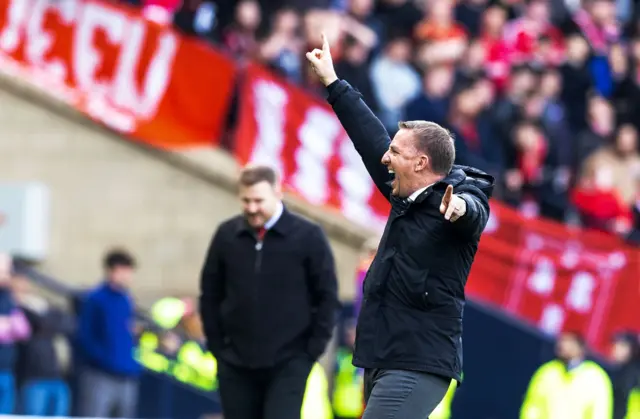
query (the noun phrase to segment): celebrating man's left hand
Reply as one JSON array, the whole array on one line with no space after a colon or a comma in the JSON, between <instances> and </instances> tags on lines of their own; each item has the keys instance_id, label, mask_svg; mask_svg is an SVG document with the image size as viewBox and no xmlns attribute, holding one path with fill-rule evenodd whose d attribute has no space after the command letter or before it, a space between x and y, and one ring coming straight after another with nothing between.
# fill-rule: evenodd
<instances>
[{"instance_id":1,"label":"celebrating man's left hand","mask_svg":"<svg viewBox=\"0 0 640 419\"><path fill-rule=\"evenodd\" d=\"M338 79L334 68L329 45L326 35L323 32L321 36L322 40L322 49L315 49L311 52L307 52L306 56L312 68L325 86L329 86L333 82Z\"/></svg>"},{"instance_id":2,"label":"celebrating man's left hand","mask_svg":"<svg viewBox=\"0 0 640 419\"><path fill-rule=\"evenodd\" d=\"M443 197L440 207L440 212L445 215L445 219L451 221L449 222L454 222L460 218L465 215L467 207L465 200L457 195L453 195L453 186L449 185L446 190L445 194Z\"/></svg>"}]
</instances>

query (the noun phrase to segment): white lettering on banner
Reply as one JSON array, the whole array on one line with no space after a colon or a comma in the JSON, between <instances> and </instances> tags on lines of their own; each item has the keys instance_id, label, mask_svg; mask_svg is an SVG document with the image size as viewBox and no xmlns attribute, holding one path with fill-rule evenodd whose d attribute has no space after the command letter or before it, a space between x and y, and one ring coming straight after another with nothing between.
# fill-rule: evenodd
<instances>
[{"instance_id":1,"label":"white lettering on banner","mask_svg":"<svg viewBox=\"0 0 640 419\"><path fill-rule=\"evenodd\" d=\"M374 191L375 186L368 173L361 158L355 149L350 139L346 135L342 137L339 150L342 162L342 164L337 174L337 180L341 187L341 195L342 210L346 217L355 221L361 221L375 216L369 204L369 200Z\"/></svg>"},{"instance_id":2,"label":"white lettering on banner","mask_svg":"<svg viewBox=\"0 0 640 419\"><path fill-rule=\"evenodd\" d=\"M273 165L281 175L284 174L282 162L283 161L282 152L285 140L285 134L284 129L286 113L286 106L288 102L288 96L286 90L276 83L263 80L258 80L252 86L252 90L254 101L254 115L257 126L257 134L251 157L248 160L253 163Z\"/></svg>"},{"instance_id":3,"label":"white lettering on banner","mask_svg":"<svg viewBox=\"0 0 640 419\"><path fill-rule=\"evenodd\" d=\"M7 23L0 34L0 48L9 53L14 52L18 47L20 45L21 35L25 26L26 20L32 9L32 0L14 0L9 2L7 13Z\"/></svg>"},{"instance_id":4,"label":"white lettering on banner","mask_svg":"<svg viewBox=\"0 0 640 419\"><path fill-rule=\"evenodd\" d=\"M541 318L539 324L540 328L544 331L550 334L554 335L558 333L562 330L564 324L565 318L565 313L562 307L554 303L546 305L542 312Z\"/></svg>"},{"instance_id":5,"label":"white lettering on banner","mask_svg":"<svg viewBox=\"0 0 640 419\"><path fill-rule=\"evenodd\" d=\"M535 270L529 278L528 284L531 290L538 294L544 295L548 295L554 290L556 275L556 269L554 263L549 259L545 257L541 257L536 261Z\"/></svg>"},{"instance_id":6,"label":"white lettering on banner","mask_svg":"<svg viewBox=\"0 0 640 419\"><path fill-rule=\"evenodd\" d=\"M139 92L135 78L145 37L146 27L141 21L137 20L130 23L124 45L120 55L114 83L113 99L116 105L135 112L142 118L153 118L170 81L173 62L178 48L178 39L170 32L163 32L158 41L158 47L148 67L143 84L143 91Z\"/></svg>"},{"instance_id":7,"label":"white lettering on banner","mask_svg":"<svg viewBox=\"0 0 640 419\"><path fill-rule=\"evenodd\" d=\"M96 72L102 60L100 53L94 46L94 36L98 29L103 30L111 44L118 44L122 42L127 21L126 16L114 9L88 3L84 7L81 18L76 27L76 33L74 37L73 60L73 71L80 88L84 91L102 96L107 94L109 87L107 83L96 78Z\"/></svg>"},{"instance_id":8,"label":"white lettering on banner","mask_svg":"<svg viewBox=\"0 0 640 419\"><path fill-rule=\"evenodd\" d=\"M316 205L325 203L329 197L328 172L328 162L334 153L334 144L340 131L341 127L335 115L321 107L313 107L306 112L304 122L298 131L298 138L301 146L295 152L296 165L297 169L292 178L292 183L299 193L311 203Z\"/></svg>"},{"instance_id":9,"label":"white lettering on banner","mask_svg":"<svg viewBox=\"0 0 640 419\"><path fill-rule=\"evenodd\" d=\"M51 71L51 75L59 81L64 80L66 73L65 66L59 60L55 60L50 64L45 61L45 55L51 48L55 41L54 36L45 31L44 26L44 20L46 12L52 7L52 3L46 0L35 0L28 19L27 26L27 41L25 47L25 57L30 63L35 68L46 70L47 72ZM65 16L61 16L62 20L69 15Z\"/></svg>"},{"instance_id":10,"label":"white lettering on banner","mask_svg":"<svg viewBox=\"0 0 640 419\"><path fill-rule=\"evenodd\" d=\"M46 0L14 0L9 2L6 25L0 29L0 49L9 54L14 54L23 43L25 60L32 66L22 70L22 76L30 77L29 81L53 94L58 95L62 92L61 86L71 72L74 78L76 91L86 95L90 114L95 118L119 130L131 131L135 129L136 119L150 119L154 117L170 83L172 66L179 46L178 38L168 29L159 34L156 47L139 82L138 76L147 34L147 26L143 20L131 17L125 12L91 1L66 0L62 2ZM45 30L44 23L47 13L54 13L59 25L67 25L72 29L73 44L64 46L72 49L70 62L65 62L66 55L47 59L56 41L56 31ZM112 45L119 47L118 57L107 57L115 62L114 74L108 78L99 79L97 72L106 57L95 45L95 36L98 31L103 32ZM11 64L7 62L2 71L11 71ZM60 99L70 100L68 94ZM13 59L7 55L4 60Z\"/></svg>"},{"instance_id":11,"label":"white lettering on banner","mask_svg":"<svg viewBox=\"0 0 640 419\"><path fill-rule=\"evenodd\" d=\"M593 275L587 272L577 272L572 279L570 287L566 297L566 305L577 312L584 314L590 312L593 306L593 293L596 286L595 281L596 281Z\"/></svg>"}]
</instances>

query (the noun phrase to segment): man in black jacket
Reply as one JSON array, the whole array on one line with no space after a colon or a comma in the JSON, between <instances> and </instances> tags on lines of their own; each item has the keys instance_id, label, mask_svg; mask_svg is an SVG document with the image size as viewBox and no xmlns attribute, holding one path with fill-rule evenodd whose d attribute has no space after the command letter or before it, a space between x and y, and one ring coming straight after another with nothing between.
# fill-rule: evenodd
<instances>
[{"instance_id":1,"label":"man in black jacket","mask_svg":"<svg viewBox=\"0 0 640 419\"><path fill-rule=\"evenodd\" d=\"M326 237L320 227L287 210L282 203L280 188L275 171L265 165L245 168L240 177L240 196L244 213L222 223L213 237L202 272L201 281L200 311L208 348L218 360L219 389L225 419L299 419L307 378L314 363L324 351L333 331L337 308L337 283L333 257Z\"/></svg>"},{"instance_id":2,"label":"man in black jacket","mask_svg":"<svg viewBox=\"0 0 640 419\"><path fill-rule=\"evenodd\" d=\"M306 54L312 67L328 90L328 100L354 144L377 187L390 201L392 208L378 251L365 280L364 299L357 326L354 365L365 368L365 397L367 404L363 419L394 418L426 419L443 398L452 379L461 382L462 360L462 319L465 300L464 289L480 238L489 217L488 200L492 194L494 180L491 176L470 167L454 166L455 152L454 141L449 131L432 122L422 121L401 122L399 131L391 142L383 126L352 87L335 74L327 41L323 35L323 47Z\"/></svg>"}]
</instances>

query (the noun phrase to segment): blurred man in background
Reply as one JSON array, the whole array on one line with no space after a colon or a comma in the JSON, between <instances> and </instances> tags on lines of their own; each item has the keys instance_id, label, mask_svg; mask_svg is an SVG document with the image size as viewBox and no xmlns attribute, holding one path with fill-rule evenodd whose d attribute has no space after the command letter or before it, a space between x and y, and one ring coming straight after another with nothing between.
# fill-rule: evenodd
<instances>
[{"instance_id":1,"label":"blurred man in background","mask_svg":"<svg viewBox=\"0 0 640 419\"><path fill-rule=\"evenodd\" d=\"M11 284L12 266L12 259L8 254L0 253L0 414L11 414L14 410L16 397L14 372L17 358L17 343L27 340L30 336L31 332L28 322L22 311L17 305Z\"/></svg>"},{"instance_id":2,"label":"blurred man in background","mask_svg":"<svg viewBox=\"0 0 640 419\"><path fill-rule=\"evenodd\" d=\"M337 306L337 282L333 257L327 238L320 227L289 211L283 206L281 188L276 172L269 166L254 166L243 169L239 181L239 193L244 213L222 223L214 235L205 260L201 278L200 310L208 347L218 361L220 394L225 419L299 419L307 379L314 365L326 348L333 331Z\"/></svg>"},{"instance_id":3,"label":"blurred man in background","mask_svg":"<svg viewBox=\"0 0 640 419\"><path fill-rule=\"evenodd\" d=\"M134 322L135 318L134 305L129 289L135 267L135 262L132 256L124 251L116 250L107 254L104 261L104 266L106 277L104 282L88 294L83 301L79 318L78 343L80 355L84 363L79 380L80 416L91 417L109 417L115 411L116 417L127 418L135 418L138 393L138 378L141 368L134 358Z\"/></svg>"},{"instance_id":4,"label":"blurred man in background","mask_svg":"<svg viewBox=\"0 0 640 419\"><path fill-rule=\"evenodd\" d=\"M606 372L597 363L585 359L586 355L586 344L584 340L577 332L564 332L559 336L556 346L556 359L542 365L535 373L531 379L521 411L520 419L611 419L613 403L611 382Z\"/></svg>"},{"instance_id":5,"label":"blurred man in background","mask_svg":"<svg viewBox=\"0 0 640 419\"><path fill-rule=\"evenodd\" d=\"M25 277L14 277L14 290L18 303L24 312L32 330L31 338L21 344L20 348L16 373L21 389L21 413L31 416L54 416L61 417L68 416L70 412L71 400L70 390L65 378L68 367L70 352L69 338L75 331L76 322L73 316L58 308L51 305L47 299L33 292L31 285Z\"/></svg>"},{"instance_id":6,"label":"blurred man in background","mask_svg":"<svg viewBox=\"0 0 640 419\"><path fill-rule=\"evenodd\" d=\"M611 355L611 359L615 366L615 370L612 375L614 404L613 419L640 419L640 343L638 334L631 331L627 331L614 336Z\"/></svg>"}]
</instances>

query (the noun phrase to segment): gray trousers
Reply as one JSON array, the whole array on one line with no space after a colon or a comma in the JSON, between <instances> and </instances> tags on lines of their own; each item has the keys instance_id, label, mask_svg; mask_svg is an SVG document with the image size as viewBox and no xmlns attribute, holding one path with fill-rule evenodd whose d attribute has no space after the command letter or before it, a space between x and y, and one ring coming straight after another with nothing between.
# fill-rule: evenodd
<instances>
[{"instance_id":1,"label":"gray trousers","mask_svg":"<svg viewBox=\"0 0 640 419\"><path fill-rule=\"evenodd\" d=\"M138 380L134 378L121 377L117 377L89 367L85 367L80 371L79 384L78 414L83 417L104 418L114 417L131 419L137 417Z\"/></svg>"},{"instance_id":2,"label":"gray trousers","mask_svg":"<svg viewBox=\"0 0 640 419\"><path fill-rule=\"evenodd\" d=\"M426 419L443 399L450 384L450 379L426 373L403 370L366 369L364 379L364 387L366 408L362 419Z\"/></svg>"}]
</instances>

